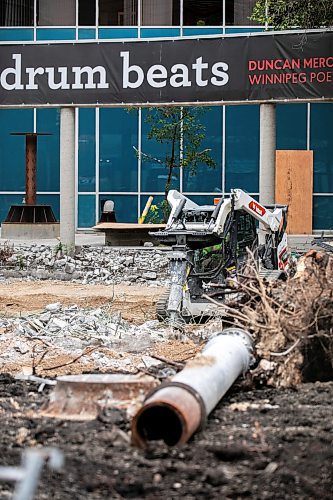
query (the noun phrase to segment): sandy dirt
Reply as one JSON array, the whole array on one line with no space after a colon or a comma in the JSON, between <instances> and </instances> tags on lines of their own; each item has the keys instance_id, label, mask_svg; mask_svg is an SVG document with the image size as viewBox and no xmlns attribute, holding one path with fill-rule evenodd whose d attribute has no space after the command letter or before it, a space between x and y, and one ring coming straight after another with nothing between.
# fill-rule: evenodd
<instances>
[{"instance_id":1,"label":"sandy dirt","mask_svg":"<svg viewBox=\"0 0 333 500\"><path fill-rule=\"evenodd\" d=\"M155 302L163 291L163 287L136 286L112 285L87 285L53 281L34 282L14 280L0 285L0 315L13 316L25 313L34 313L41 312L47 304L58 302L65 306L76 304L82 307L96 307L108 305L115 311L121 311L123 319L139 325L155 316Z\"/></svg>"}]
</instances>

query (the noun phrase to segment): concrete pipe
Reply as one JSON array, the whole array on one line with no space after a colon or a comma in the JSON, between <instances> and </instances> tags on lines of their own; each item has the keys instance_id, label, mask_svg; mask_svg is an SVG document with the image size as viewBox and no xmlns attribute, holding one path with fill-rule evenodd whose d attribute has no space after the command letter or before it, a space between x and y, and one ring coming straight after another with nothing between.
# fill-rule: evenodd
<instances>
[{"instance_id":1,"label":"concrete pipe","mask_svg":"<svg viewBox=\"0 0 333 500\"><path fill-rule=\"evenodd\" d=\"M229 328L219 333L214 335L208 342L202 352L186 365L186 367L168 382L162 384L148 395L145 402L132 421L132 438L133 444L142 448L146 447L149 441L162 440L169 446L180 446L187 442L194 433L202 427L207 417L238 377L247 371L254 360L252 339L246 331L236 328Z\"/></svg>"}]
</instances>

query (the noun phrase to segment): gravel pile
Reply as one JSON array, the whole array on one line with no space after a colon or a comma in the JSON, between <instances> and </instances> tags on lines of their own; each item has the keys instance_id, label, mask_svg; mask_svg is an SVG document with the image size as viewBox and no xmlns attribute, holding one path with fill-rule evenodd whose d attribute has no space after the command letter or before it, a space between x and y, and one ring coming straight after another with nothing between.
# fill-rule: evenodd
<instances>
[{"instance_id":1,"label":"gravel pile","mask_svg":"<svg viewBox=\"0 0 333 500\"><path fill-rule=\"evenodd\" d=\"M49 279L72 281L85 283L128 284L135 283L163 285L167 277L168 260L166 251L154 248L130 249L118 249L107 247L81 247L73 256L67 255L60 246L54 247L34 244L30 246L19 246L8 250L5 258L0 259L0 276L7 278L28 277L42 280Z\"/></svg>"}]
</instances>

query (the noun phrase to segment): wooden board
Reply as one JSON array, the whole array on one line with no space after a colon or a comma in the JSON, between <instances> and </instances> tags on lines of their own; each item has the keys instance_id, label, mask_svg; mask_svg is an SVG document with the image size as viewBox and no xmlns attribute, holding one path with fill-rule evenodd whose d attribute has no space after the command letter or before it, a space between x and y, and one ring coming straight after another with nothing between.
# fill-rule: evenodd
<instances>
[{"instance_id":1,"label":"wooden board","mask_svg":"<svg viewBox=\"0 0 333 500\"><path fill-rule=\"evenodd\" d=\"M313 151L299 150L281 150L276 152L276 171L275 194L276 203L289 205L287 233L291 234L312 234L312 207L313 185Z\"/></svg>"},{"instance_id":2,"label":"wooden board","mask_svg":"<svg viewBox=\"0 0 333 500\"><path fill-rule=\"evenodd\" d=\"M111 223L105 222L97 225L93 227L93 229L103 231L107 230L116 231L127 231L131 230L142 231L153 231L155 230L164 229L166 225L164 224L150 224L128 223Z\"/></svg>"}]
</instances>

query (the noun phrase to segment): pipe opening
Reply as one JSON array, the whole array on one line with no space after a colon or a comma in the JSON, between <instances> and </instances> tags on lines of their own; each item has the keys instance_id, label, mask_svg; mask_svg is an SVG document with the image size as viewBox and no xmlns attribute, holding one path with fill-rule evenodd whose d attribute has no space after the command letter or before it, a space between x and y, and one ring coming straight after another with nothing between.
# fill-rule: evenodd
<instances>
[{"instance_id":1,"label":"pipe opening","mask_svg":"<svg viewBox=\"0 0 333 500\"><path fill-rule=\"evenodd\" d=\"M169 446L174 446L178 444L183 434L183 425L180 417L173 408L163 405L155 405L144 409L137 419L136 426L136 431L139 436L144 442L162 440Z\"/></svg>"}]
</instances>

